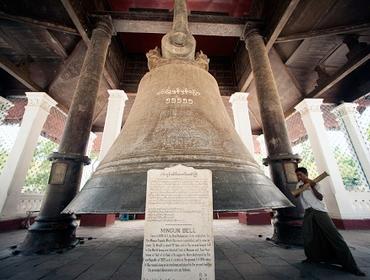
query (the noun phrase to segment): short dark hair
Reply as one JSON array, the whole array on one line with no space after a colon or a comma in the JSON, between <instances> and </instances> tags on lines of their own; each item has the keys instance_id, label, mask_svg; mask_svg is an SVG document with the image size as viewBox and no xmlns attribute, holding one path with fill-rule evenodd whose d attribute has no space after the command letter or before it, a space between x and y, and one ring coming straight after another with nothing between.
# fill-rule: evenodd
<instances>
[{"instance_id":1,"label":"short dark hair","mask_svg":"<svg viewBox=\"0 0 370 280\"><path fill-rule=\"evenodd\" d=\"M307 177L308 173L308 172L306 168L304 167L299 167L295 170L296 174L297 172L301 172L305 174Z\"/></svg>"}]
</instances>

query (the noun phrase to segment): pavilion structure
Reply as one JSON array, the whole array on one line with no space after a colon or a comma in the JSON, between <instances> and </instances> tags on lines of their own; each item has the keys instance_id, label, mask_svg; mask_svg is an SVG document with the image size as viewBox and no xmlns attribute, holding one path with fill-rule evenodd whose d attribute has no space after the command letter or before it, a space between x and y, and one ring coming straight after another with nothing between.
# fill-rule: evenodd
<instances>
[{"instance_id":1,"label":"pavilion structure","mask_svg":"<svg viewBox=\"0 0 370 280\"><path fill-rule=\"evenodd\" d=\"M340 228L370 228L370 144L359 127L358 116L369 106L370 40L370 12L367 1L333 0L323 1L301 0L286 0L266 1L188 0L189 28L197 42L196 51L202 50L210 58L209 71L217 80L224 103L243 142L251 153L264 150L264 163L270 168L266 171L277 186L297 207L278 210L274 222L275 230L274 239L279 242L300 243L303 209L288 191L295 187L296 180L290 175L303 156L293 152L291 135L308 137L318 172L327 171L331 176L323 182L324 192L330 215ZM52 164L48 185L57 184L60 188L48 191L35 224L26 238L34 246L39 233L60 227L71 234L75 229L75 215L60 215L89 176L82 168L89 163L89 155L96 134L101 142L99 160L103 159L122 128L133 104L139 81L148 70L146 53L160 44L161 37L171 28L173 1L65 0L10 1L5 0L0 3L0 122L7 124L23 118L13 147L7 157L0 176L0 224L10 227L27 213L19 207L22 191L37 143L38 136L42 133L52 135L60 147L50 157ZM323 112L324 105L329 103L337 120L347 131L365 187L362 191L351 192L344 186L342 173L328 140L330 136L327 131L330 121ZM298 117L304 132L287 128L288 120L293 116ZM65 180L60 183L59 173L67 165L70 171ZM64 118L63 130L54 131L58 125L56 115ZM50 243L59 238L51 236Z\"/></svg>"}]
</instances>

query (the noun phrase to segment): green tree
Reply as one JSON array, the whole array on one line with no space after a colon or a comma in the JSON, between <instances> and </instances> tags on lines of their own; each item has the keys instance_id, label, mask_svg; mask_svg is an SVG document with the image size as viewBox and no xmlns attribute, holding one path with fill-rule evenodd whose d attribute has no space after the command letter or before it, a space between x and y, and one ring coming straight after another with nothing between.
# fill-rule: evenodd
<instances>
[{"instance_id":1,"label":"green tree","mask_svg":"<svg viewBox=\"0 0 370 280\"><path fill-rule=\"evenodd\" d=\"M301 158L301 163L300 161L299 166L303 166L307 168L308 173L310 177L315 178L318 174L316 166L316 164L311 147L310 141L306 140L294 146L293 149L296 153L298 153Z\"/></svg>"},{"instance_id":2,"label":"green tree","mask_svg":"<svg viewBox=\"0 0 370 280\"><path fill-rule=\"evenodd\" d=\"M346 153L338 147L336 147L334 151L334 155L339 168L343 183L348 190L353 190L357 186L361 184L361 179L359 171L359 167L355 160L350 154Z\"/></svg>"},{"instance_id":3,"label":"green tree","mask_svg":"<svg viewBox=\"0 0 370 280\"><path fill-rule=\"evenodd\" d=\"M50 154L56 149L57 145L53 142L47 139L42 137L37 146L29 169L27 175L24 186L24 190L35 192L41 192L45 191L48 181L51 165L51 162L47 159Z\"/></svg>"},{"instance_id":4,"label":"green tree","mask_svg":"<svg viewBox=\"0 0 370 280\"><path fill-rule=\"evenodd\" d=\"M8 151L7 151L2 147L0 147L0 175L2 171L5 166L8 156Z\"/></svg>"}]
</instances>

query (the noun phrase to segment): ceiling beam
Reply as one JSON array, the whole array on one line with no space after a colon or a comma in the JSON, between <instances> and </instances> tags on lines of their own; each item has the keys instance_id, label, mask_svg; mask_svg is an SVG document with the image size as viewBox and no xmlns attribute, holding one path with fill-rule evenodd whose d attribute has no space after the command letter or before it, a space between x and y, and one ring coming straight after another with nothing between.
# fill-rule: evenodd
<instances>
[{"instance_id":1,"label":"ceiling beam","mask_svg":"<svg viewBox=\"0 0 370 280\"><path fill-rule=\"evenodd\" d=\"M3 19L20 23L46 29L62 32L70 34L79 36L79 34L77 30L73 28L67 27L59 24L48 22L36 20L31 18L18 16L7 14L3 12L0 12L0 19Z\"/></svg>"},{"instance_id":2,"label":"ceiling beam","mask_svg":"<svg viewBox=\"0 0 370 280\"><path fill-rule=\"evenodd\" d=\"M49 48L57 55L64 59L65 59L69 56L68 55L62 44L60 42L54 35L47 30L42 30L41 34L40 35L46 42Z\"/></svg>"},{"instance_id":3,"label":"ceiling beam","mask_svg":"<svg viewBox=\"0 0 370 280\"><path fill-rule=\"evenodd\" d=\"M114 19L113 20L113 24L116 32L139 33L143 33L166 34L172 27L172 22L167 21L145 20ZM227 37L241 37L243 30L245 24L229 23L219 23L197 22L188 22L190 32L194 35L214 36Z\"/></svg>"},{"instance_id":4,"label":"ceiling beam","mask_svg":"<svg viewBox=\"0 0 370 280\"><path fill-rule=\"evenodd\" d=\"M289 35L278 37L275 43L281 43L294 41L307 39L310 38L324 37L327 36L343 34L351 34L364 31L370 30L370 23L362 23L364 24L347 25L328 28L308 31L304 32L297 33Z\"/></svg>"},{"instance_id":5,"label":"ceiling beam","mask_svg":"<svg viewBox=\"0 0 370 280\"><path fill-rule=\"evenodd\" d=\"M285 5L282 10L280 15L278 15L276 22L275 22L269 25L272 26L267 30L271 30L270 34L267 35L265 39L266 41L266 45L267 51L269 51L282 31L293 13L298 5L300 1L301 0L291 0L289 1L284 1Z\"/></svg>"},{"instance_id":6,"label":"ceiling beam","mask_svg":"<svg viewBox=\"0 0 370 280\"><path fill-rule=\"evenodd\" d=\"M329 78L327 82L317 87L309 93L296 104L291 108L285 112L285 117L288 117L295 112L294 107L301 101L305 98L317 98L321 97L324 93L335 85L370 59L370 52L368 47L367 50L363 52L363 54L358 56L357 59L353 59L353 60L348 62L336 72L337 73Z\"/></svg>"},{"instance_id":7,"label":"ceiling beam","mask_svg":"<svg viewBox=\"0 0 370 280\"><path fill-rule=\"evenodd\" d=\"M72 21L77 29L77 30L79 34L82 38L86 45L89 45L90 41L89 37L87 33L87 29L80 17L76 7L75 8L74 1L72 0L61 0L62 3Z\"/></svg>"},{"instance_id":8,"label":"ceiling beam","mask_svg":"<svg viewBox=\"0 0 370 280\"><path fill-rule=\"evenodd\" d=\"M17 66L4 57L0 57L0 68L1 68L21 83L30 90L35 91L43 91L43 89L37 85L34 81L32 81L27 72L23 69Z\"/></svg>"},{"instance_id":9,"label":"ceiling beam","mask_svg":"<svg viewBox=\"0 0 370 280\"><path fill-rule=\"evenodd\" d=\"M88 29L82 15L84 11L81 11L81 9L76 1L77 0L61 0L61 1L72 21L76 27L80 35L87 46L89 46L90 42L90 40L87 31ZM107 58L103 72L103 75L106 80L111 88L117 88L119 83L118 78L117 80L116 75L111 75L107 69L107 65L111 62Z\"/></svg>"},{"instance_id":10,"label":"ceiling beam","mask_svg":"<svg viewBox=\"0 0 370 280\"><path fill-rule=\"evenodd\" d=\"M289 0L284 2L285 6L281 10L283 11L277 16L277 20L271 24L271 28L269 28L270 32L265 39L267 52L269 51L282 31L284 27L287 23L289 19L298 5L301 0ZM246 91L253 79L253 75L252 71L246 71L242 76L240 80L239 85L240 91Z\"/></svg>"},{"instance_id":11,"label":"ceiling beam","mask_svg":"<svg viewBox=\"0 0 370 280\"><path fill-rule=\"evenodd\" d=\"M348 75L366 62L370 59L370 53L369 48L368 48L365 53L365 54L358 56L358 58L348 62L336 72L336 74L331 77L330 78L326 83L322 85L317 87L309 93L307 94L305 98L317 98L324 94L327 90L331 88L336 84L343 79Z\"/></svg>"}]
</instances>

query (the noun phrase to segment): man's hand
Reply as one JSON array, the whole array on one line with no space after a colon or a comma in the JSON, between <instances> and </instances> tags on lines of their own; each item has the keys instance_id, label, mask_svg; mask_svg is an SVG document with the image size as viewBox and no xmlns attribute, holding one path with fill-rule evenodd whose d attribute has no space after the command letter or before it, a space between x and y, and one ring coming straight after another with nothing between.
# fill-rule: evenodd
<instances>
[{"instance_id":1,"label":"man's hand","mask_svg":"<svg viewBox=\"0 0 370 280\"><path fill-rule=\"evenodd\" d=\"M303 185L299 187L299 188L292 191L290 192L294 195L293 196L297 197L298 196L303 192L309 189L310 188L310 184L308 183L307 183Z\"/></svg>"},{"instance_id":2,"label":"man's hand","mask_svg":"<svg viewBox=\"0 0 370 280\"><path fill-rule=\"evenodd\" d=\"M306 177L303 182L304 184L308 184L312 187L316 185L316 182L315 181L310 179L307 177Z\"/></svg>"}]
</instances>

